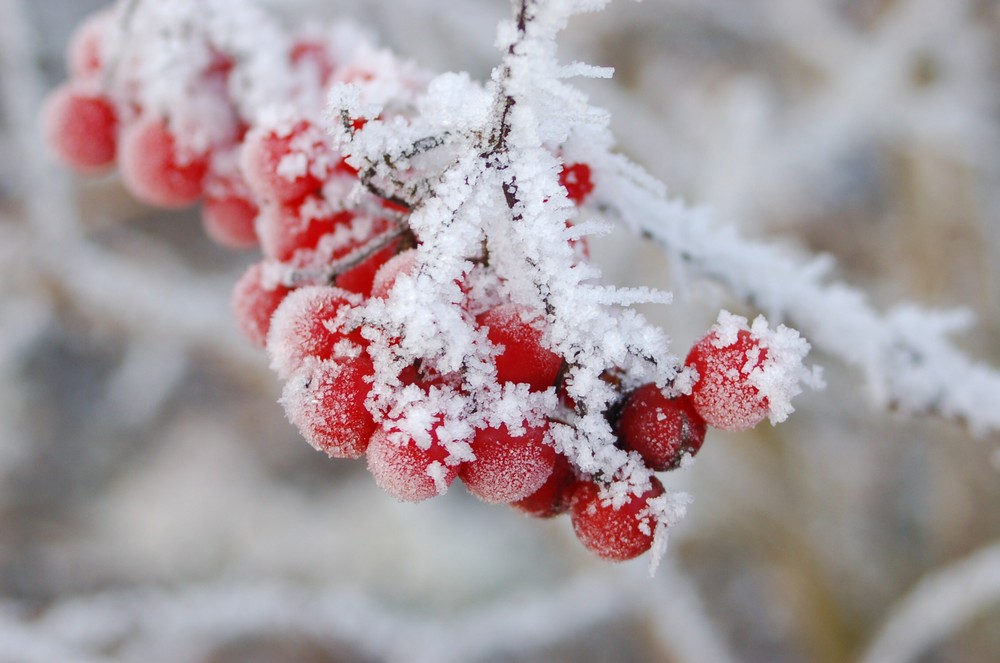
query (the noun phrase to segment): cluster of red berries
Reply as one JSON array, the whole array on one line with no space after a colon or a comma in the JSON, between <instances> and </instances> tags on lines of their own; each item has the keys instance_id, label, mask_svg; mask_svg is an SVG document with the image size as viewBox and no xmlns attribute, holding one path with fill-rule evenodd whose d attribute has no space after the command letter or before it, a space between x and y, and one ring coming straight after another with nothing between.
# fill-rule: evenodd
<instances>
[{"instance_id":1,"label":"cluster of red berries","mask_svg":"<svg viewBox=\"0 0 1000 663\"><path fill-rule=\"evenodd\" d=\"M201 201L206 230L217 242L237 248L259 245L264 259L250 267L236 285L232 302L241 328L251 342L268 350L274 369L286 383L282 400L289 417L312 446L336 458L364 458L378 485L401 500L418 501L443 493L457 477L482 501L507 504L536 517L551 517L569 511L576 534L586 547L607 560L627 560L649 550L659 521L656 502L666 491L655 477L627 495L609 495L612 477L588 475L553 443L552 426L572 424L575 406L562 385L568 362L547 345L545 316L475 287L475 270L490 269L485 255L460 286L462 313L472 329L492 347L489 368L501 393L547 403L530 416L477 414L475 426L462 421L471 411L454 411L454 404L476 401L476 385L460 372L443 372L417 359L385 375L378 367L389 339L363 316L367 305L391 299L404 274L409 279L420 267L420 241L408 227L409 206L359 189L357 172L333 149L322 121L313 116L277 113L272 117L245 117L229 95L233 58L220 49L200 74L199 84L233 128L201 146L185 145L171 129L171 118L144 109L139 98L104 91L111 69L102 45L112 18L100 14L81 26L68 53L72 79L52 93L43 118L51 146L67 164L89 174L118 164L125 185L140 199L161 207L181 207ZM754 426L769 413L768 401L755 378L767 362L767 340L751 332L744 322L714 329L693 347L685 363L698 375L687 395L668 385L619 386L619 399L604 413L621 449L638 456L651 473L672 470L699 451L708 425L733 431ZM292 39L285 67L309 69L317 89L365 75L356 68L345 72L323 40ZM594 191L591 168L583 162L563 165L559 179L570 202L583 206ZM379 400L383 387L395 391L395 401ZM577 238L578 255L586 256L586 247Z\"/></svg>"}]
</instances>

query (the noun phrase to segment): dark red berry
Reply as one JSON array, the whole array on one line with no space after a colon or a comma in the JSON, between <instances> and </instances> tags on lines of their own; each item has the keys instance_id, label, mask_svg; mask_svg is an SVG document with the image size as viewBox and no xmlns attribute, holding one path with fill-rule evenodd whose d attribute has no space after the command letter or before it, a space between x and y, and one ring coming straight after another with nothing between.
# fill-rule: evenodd
<instances>
[{"instance_id":1,"label":"dark red berry","mask_svg":"<svg viewBox=\"0 0 1000 663\"><path fill-rule=\"evenodd\" d=\"M562 357L542 345L542 331L534 325L523 320L520 314L525 309L514 304L502 304L480 315L476 320L480 325L487 328L487 335L492 343L504 346L496 358L497 382L527 383L533 391L541 391L553 385L562 365ZM536 325L541 321L536 318Z\"/></svg>"},{"instance_id":2,"label":"dark red berry","mask_svg":"<svg viewBox=\"0 0 1000 663\"><path fill-rule=\"evenodd\" d=\"M568 511L573 492L578 480L574 471L567 458L561 454L556 454L553 469L547 480L536 491L524 498L512 503L513 507L529 515L541 518L550 518Z\"/></svg>"},{"instance_id":3,"label":"dark red berry","mask_svg":"<svg viewBox=\"0 0 1000 663\"><path fill-rule=\"evenodd\" d=\"M591 178L591 169L587 164L583 163L564 164L559 176L560 184L566 189L567 197L577 205L581 205L595 188Z\"/></svg>"},{"instance_id":4,"label":"dark red berry","mask_svg":"<svg viewBox=\"0 0 1000 663\"><path fill-rule=\"evenodd\" d=\"M655 471L664 471L676 468L685 454L695 455L703 444L706 432L706 423L695 410L689 396L683 396L667 399L655 384L645 384L630 394L621 410L618 421L618 435L624 446L639 453L648 467Z\"/></svg>"}]
</instances>

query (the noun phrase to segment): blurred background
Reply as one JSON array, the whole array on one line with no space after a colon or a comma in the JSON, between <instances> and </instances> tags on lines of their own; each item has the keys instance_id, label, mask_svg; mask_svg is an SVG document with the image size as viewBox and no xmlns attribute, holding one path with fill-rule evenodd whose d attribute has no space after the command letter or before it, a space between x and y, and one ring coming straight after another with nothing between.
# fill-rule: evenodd
<instances>
[{"instance_id":1,"label":"blurred background","mask_svg":"<svg viewBox=\"0 0 1000 663\"><path fill-rule=\"evenodd\" d=\"M446 496L418 505L398 504L376 487L360 462L326 460L302 441L276 401L281 389L262 355L243 342L229 313L229 288L255 256L219 249L204 236L196 210L166 214L133 201L114 174L97 180L74 176L45 153L37 123L40 97L66 76L63 53L73 26L104 3L88 0L0 0L0 661L338 661L508 661L993 662L1000 656L1000 435L972 436L959 424L874 409L857 372L818 352L829 386L799 398L790 421L733 436L712 430L696 464L664 482L695 497L655 579L646 578L646 559L612 566L592 558L574 539L568 519L537 521L469 497L458 484ZM1000 367L1000 4L993 0L648 0L612 3L603 13L575 18L561 40L562 58L616 68L614 80L581 82L596 104L610 109L621 149L690 203L710 205L719 219L750 236L836 257L838 279L863 290L880 311L902 301L975 311L977 324L957 341L974 358ZM504 0L269 0L288 22L353 17L387 46L433 70L465 70L483 79L497 59L494 25L510 11ZM609 282L676 289L663 254L633 237L615 235L590 242ZM644 311L665 326L682 354L723 308L754 314L715 285L686 285L672 306Z\"/></svg>"}]
</instances>

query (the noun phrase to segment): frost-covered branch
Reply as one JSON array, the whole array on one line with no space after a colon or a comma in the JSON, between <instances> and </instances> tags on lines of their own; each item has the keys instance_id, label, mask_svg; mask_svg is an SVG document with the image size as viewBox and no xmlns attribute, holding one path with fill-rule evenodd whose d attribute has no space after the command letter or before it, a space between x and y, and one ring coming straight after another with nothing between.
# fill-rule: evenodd
<instances>
[{"instance_id":1,"label":"frost-covered branch","mask_svg":"<svg viewBox=\"0 0 1000 663\"><path fill-rule=\"evenodd\" d=\"M916 660L926 649L954 632L972 618L1000 602L1000 543L994 543L968 557L926 576L890 610L888 619L881 625L869 646L859 660L863 663L904 663Z\"/></svg>"},{"instance_id":2,"label":"frost-covered branch","mask_svg":"<svg viewBox=\"0 0 1000 663\"><path fill-rule=\"evenodd\" d=\"M511 594L458 614L412 615L355 589L306 588L278 582L224 584L163 590L149 588L64 599L37 616L22 615L15 603L0 604L0 656L13 660L42 661L55 652L74 652L73 656L56 655L57 660L97 662L111 649L122 662L154 660L168 650L173 662L199 661L243 637L296 636L331 652L348 650L389 663L459 663L492 660L498 656L525 656L575 639L593 628L622 621L643 610L656 631L662 649L686 663L735 661L706 619L691 587L672 566L656 582L656 591L648 592L648 581L633 569L595 569L556 585Z\"/></svg>"},{"instance_id":3,"label":"frost-covered branch","mask_svg":"<svg viewBox=\"0 0 1000 663\"><path fill-rule=\"evenodd\" d=\"M862 292L828 277L833 264L827 257L805 258L782 246L748 239L731 227L717 224L705 210L693 210L665 197L660 187L617 157L608 159L616 169L605 174L608 188L602 191L612 214L657 243L688 272L723 283L733 295L777 318L788 320L804 331L817 348L863 371L872 400L881 406L909 413L934 413L968 425L973 432L981 434L1000 430L1000 413L992 404L1000 401L1000 373L985 364L974 362L958 349L949 337L969 326L969 314L960 311L940 312L923 310L913 305L898 306L884 315L873 309Z\"/></svg>"}]
</instances>

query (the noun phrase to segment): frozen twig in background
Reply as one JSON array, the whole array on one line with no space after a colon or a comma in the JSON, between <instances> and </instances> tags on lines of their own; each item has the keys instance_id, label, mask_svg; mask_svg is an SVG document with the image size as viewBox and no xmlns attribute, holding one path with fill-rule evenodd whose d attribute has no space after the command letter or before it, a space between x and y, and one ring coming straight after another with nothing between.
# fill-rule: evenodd
<instances>
[{"instance_id":1,"label":"frozen twig in background","mask_svg":"<svg viewBox=\"0 0 1000 663\"><path fill-rule=\"evenodd\" d=\"M926 576L890 609L888 618L877 631L865 653L859 659L861 663L908 663L915 660L931 646L954 633L971 619L986 610L1000 603L1000 543L995 543L961 560L951 564Z\"/></svg>"},{"instance_id":2,"label":"frozen twig in background","mask_svg":"<svg viewBox=\"0 0 1000 663\"><path fill-rule=\"evenodd\" d=\"M566 582L563 586L514 594L456 616L418 617L389 608L363 592L328 588L310 589L276 583L206 586L165 590L149 589L106 594L64 602L36 619L17 619L14 606L0 606L8 616L1 624L11 637L0 640L0 656L12 661L29 646L43 653L42 633L47 651L75 651L79 661L101 660L102 652L117 651L116 659L125 663L147 661L197 662L242 637L300 635L331 653L345 649L389 663L469 663L538 652L599 625L627 618L639 605L623 587L621 573L604 571Z\"/></svg>"}]
</instances>

